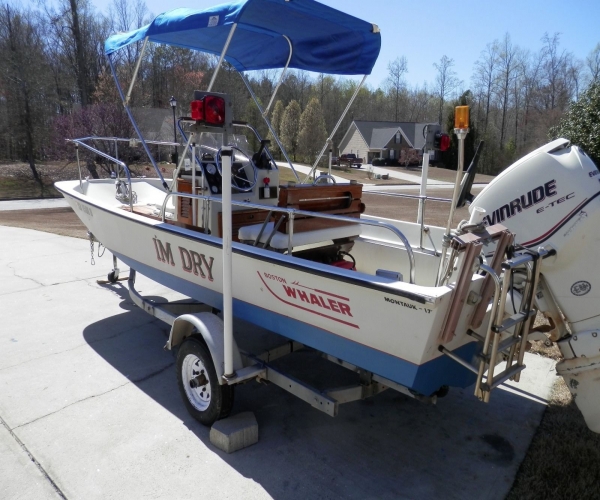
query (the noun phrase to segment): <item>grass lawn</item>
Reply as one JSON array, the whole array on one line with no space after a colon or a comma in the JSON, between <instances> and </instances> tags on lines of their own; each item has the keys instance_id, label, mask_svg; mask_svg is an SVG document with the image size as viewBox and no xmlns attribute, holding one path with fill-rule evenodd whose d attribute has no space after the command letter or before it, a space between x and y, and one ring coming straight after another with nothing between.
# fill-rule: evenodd
<instances>
[{"instance_id":1,"label":"grass lawn","mask_svg":"<svg viewBox=\"0 0 600 500\"><path fill-rule=\"evenodd\" d=\"M51 183L43 182L43 187L38 183L32 179L26 179L15 177L0 177L0 200L17 199L42 198L55 197L60 196Z\"/></svg>"},{"instance_id":2,"label":"grass lawn","mask_svg":"<svg viewBox=\"0 0 600 500\"><path fill-rule=\"evenodd\" d=\"M600 435L589 430L564 381L560 378L554 387L551 399L533 439L527 454L518 471L513 487L507 497L508 500L600 499Z\"/></svg>"}]
</instances>

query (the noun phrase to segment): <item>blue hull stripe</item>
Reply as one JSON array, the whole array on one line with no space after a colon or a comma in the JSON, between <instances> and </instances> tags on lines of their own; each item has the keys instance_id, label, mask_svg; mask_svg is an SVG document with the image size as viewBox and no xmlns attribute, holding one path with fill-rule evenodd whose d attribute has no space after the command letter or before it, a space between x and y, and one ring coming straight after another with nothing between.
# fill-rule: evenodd
<instances>
[{"instance_id":1,"label":"blue hull stripe","mask_svg":"<svg viewBox=\"0 0 600 500\"><path fill-rule=\"evenodd\" d=\"M443 385L466 387L475 382L475 375L446 356L441 356L422 365L417 365L392 355L364 345L320 328L234 298L233 303L234 316L240 318L348 362L414 390L421 394L430 395ZM218 309L222 309L222 294L154 268L118 253L117 257L130 267L151 279L167 287ZM454 351L468 360L474 353L476 345L472 342Z\"/></svg>"}]
</instances>

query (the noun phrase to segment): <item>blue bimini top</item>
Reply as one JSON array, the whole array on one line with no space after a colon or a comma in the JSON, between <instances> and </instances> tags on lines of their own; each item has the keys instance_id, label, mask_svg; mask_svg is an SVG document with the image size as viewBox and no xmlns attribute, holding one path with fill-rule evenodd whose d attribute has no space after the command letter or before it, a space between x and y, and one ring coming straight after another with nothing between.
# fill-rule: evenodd
<instances>
[{"instance_id":1,"label":"blue bimini top","mask_svg":"<svg viewBox=\"0 0 600 500\"><path fill-rule=\"evenodd\" d=\"M379 54L381 39L378 27L312 0L240 0L203 10L181 8L161 14L146 26L129 32L116 34L108 38L105 43L105 53L109 55L130 44L147 38L153 42L187 48L217 55L221 53L233 24L237 25L226 54L225 59L239 71L283 68L289 57L289 45L284 36L290 40L293 49L289 67L304 70L329 74L350 75L370 74Z\"/></svg>"}]
</instances>

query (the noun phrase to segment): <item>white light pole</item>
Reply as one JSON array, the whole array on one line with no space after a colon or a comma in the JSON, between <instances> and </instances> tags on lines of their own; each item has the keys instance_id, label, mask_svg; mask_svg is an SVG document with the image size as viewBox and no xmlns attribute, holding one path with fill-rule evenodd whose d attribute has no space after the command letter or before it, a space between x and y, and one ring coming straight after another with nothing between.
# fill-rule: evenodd
<instances>
[{"instance_id":1,"label":"white light pole","mask_svg":"<svg viewBox=\"0 0 600 500\"><path fill-rule=\"evenodd\" d=\"M176 119L176 110L177 102L173 95L169 101L169 103L172 109L173 115L174 140L175 144L177 142ZM172 159L174 164L177 165L178 163L178 153L177 146L174 146L174 151L172 155Z\"/></svg>"},{"instance_id":2,"label":"white light pole","mask_svg":"<svg viewBox=\"0 0 600 500\"><path fill-rule=\"evenodd\" d=\"M446 257L451 238L451 229L462 177L464 166L464 142L469 130L469 106L457 106L455 109L455 125L454 132L457 137L459 142L458 147L458 163L456 176L449 216L444 237L442 248L442 253L436 282L436 286L441 286L445 277L444 274L446 270Z\"/></svg>"}]
</instances>

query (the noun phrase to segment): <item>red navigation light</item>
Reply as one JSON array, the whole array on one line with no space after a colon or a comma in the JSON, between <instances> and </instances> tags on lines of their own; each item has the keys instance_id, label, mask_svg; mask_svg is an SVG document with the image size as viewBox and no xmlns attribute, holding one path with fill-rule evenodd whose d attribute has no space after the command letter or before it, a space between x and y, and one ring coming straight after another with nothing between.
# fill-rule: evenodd
<instances>
[{"instance_id":1,"label":"red navigation light","mask_svg":"<svg viewBox=\"0 0 600 500\"><path fill-rule=\"evenodd\" d=\"M434 149L442 151L448 150L450 146L450 135L439 132L436 132L434 139Z\"/></svg>"},{"instance_id":2,"label":"red navigation light","mask_svg":"<svg viewBox=\"0 0 600 500\"><path fill-rule=\"evenodd\" d=\"M206 95L203 100L204 100L205 120L207 124L217 126L223 126L225 122L225 102L224 98L218 96L210 95Z\"/></svg>"},{"instance_id":3,"label":"red navigation light","mask_svg":"<svg viewBox=\"0 0 600 500\"><path fill-rule=\"evenodd\" d=\"M190 103L191 107L191 118L194 120L199 121L203 121L204 119L204 102L201 100L195 100Z\"/></svg>"},{"instance_id":4,"label":"red navigation light","mask_svg":"<svg viewBox=\"0 0 600 500\"><path fill-rule=\"evenodd\" d=\"M449 135L447 134L442 134L442 136L440 142L440 149L441 151L445 151L449 149L450 147L450 143L451 139Z\"/></svg>"}]
</instances>

